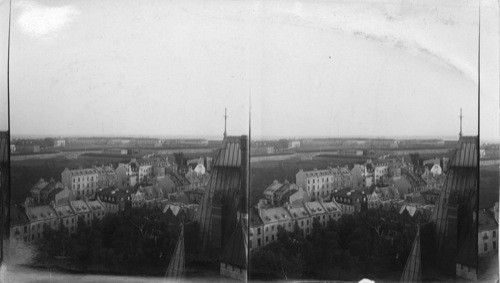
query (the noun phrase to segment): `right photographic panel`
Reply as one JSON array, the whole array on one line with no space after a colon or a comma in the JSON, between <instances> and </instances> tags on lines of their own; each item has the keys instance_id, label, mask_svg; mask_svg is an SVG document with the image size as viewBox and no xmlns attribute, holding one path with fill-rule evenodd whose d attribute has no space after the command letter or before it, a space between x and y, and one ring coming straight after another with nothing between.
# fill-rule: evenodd
<instances>
[{"instance_id":1,"label":"right photographic panel","mask_svg":"<svg viewBox=\"0 0 500 283\"><path fill-rule=\"evenodd\" d=\"M248 218L249 280L318 280L378 282L467 281L498 281L498 276L499 114L498 2L490 1L423 1L290 2L274 1L256 4L254 8L259 17L257 29L252 38L258 42L256 69L259 84L251 87L250 173Z\"/></svg>"}]
</instances>

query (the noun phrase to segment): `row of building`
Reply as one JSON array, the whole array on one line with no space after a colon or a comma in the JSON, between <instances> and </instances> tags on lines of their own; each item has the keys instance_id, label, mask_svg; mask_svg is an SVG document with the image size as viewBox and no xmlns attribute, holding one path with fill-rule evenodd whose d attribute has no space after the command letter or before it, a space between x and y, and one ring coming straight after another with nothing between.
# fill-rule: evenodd
<instances>
[{"instance_id":1,"label":"row of building","mask_svg":"<svg viewBox=\"0 0 500 283\"><path fill-rule=\"evenodd\" d=\"M325 202L321 201L303 202L292 205L288 204L284 206L269 206L265 203L261 201L257 206L251 210L249 236L249 249L259 248L277 240L279 227L291 232L298 228L304 237L312 233L313 223L316 220L322 227L326 227L328 221L332 220L336 221L341 218L342 210L339 205L335 201Z\"/></svg>"},{"instance_id":2,"label":"row of building","mask_svg":"<svg viewBox=\"0 0 500 283\"><path fill-rule=\"evenodd\" d=\"M98 200L74 200L59 204L32 206L26 206L16 205L11 207L10 229L11 239L27 242L32 242L43 238L43 233L47 226L57 231L62 224L67 230L71 234L75 233L77 229L79 220L81 220L87 225L91 225L93 219L101 219L109 212L104 203Z\"/></svg>"},{"instance_id":3,"label":"row of building","mask_svg":"<svg viewBox=\"0 0 500 283\"><path fill-rule=\"evenodd\" d=\"M139 160L133 159L128 163L119 163L116 169L111 166L96 166L89 168L70 169L66 168L61 174L61 181L62 187L68 188L78 197L86 196L91 198L100 189L110 187L115 187L125 189L133 188L145 183L153 183L157 184L167 191L174 192L203 189L206 185L209 177L203 164L193 164L187 167L187 172L184 174L178 173L176 165L168 161L168 158L158 155L154 155L145 160ZM43 186L43 182L32 189L34 195L41 190L39 187Z\"/></svg>"},{"instance_id":4,"label":"row of building","mask_svg":"<svg viewBox=\"0 0 500 283\"><path fill-rule=\"evenodd\" d=\"M250 153L253 156L272 154L276 152L287 150L300 148L301 144L300 140L291 140L281 139L277 141L258 141L252 142Z\"/></svg>"}]
</instances>

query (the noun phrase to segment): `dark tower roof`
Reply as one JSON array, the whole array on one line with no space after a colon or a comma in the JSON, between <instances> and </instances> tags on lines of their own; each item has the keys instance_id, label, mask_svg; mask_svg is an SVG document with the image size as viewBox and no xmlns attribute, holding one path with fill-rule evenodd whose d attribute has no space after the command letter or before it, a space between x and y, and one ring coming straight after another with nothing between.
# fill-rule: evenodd
<instances>
[{"instance_id":1,"label":"dark tower roof","mask_svg":"<svg viewBox=\"0 0 500 283\"><path fill-rule=\"evenodd\" d=\"M478 137L468 137L462 136L458 142L458 146L450 162L448 174L440 194L432 215L432 220L435 224L436 242L437 240L438 250L441 250L447 240L447 237L452 236L453 231L447 231L449 218L448 214L453 195L455 204L465 207L466 215L471 215L477 207L478 171L477 171L479 160L477 155L478 147ZM463 223L467 218L457 219L458 226L469 228L471 223Z\"/></svg>"},{"instance_id":2,"label":"dark tower roof","mask_svg":"<svg viewBox=\"0 0 500 283\"><path fill-rule=\"evenodd\" d=\"M225 248L221 258L221 262L234 266L241 267L239 268L247 269L248 243L248 237L247 232L246 225L244 221L239 221L237 226L232 234L226 247Z\"/></svg>"},{"instance_id":3,"label":"dark tower roof","mask_svg":"<svg viewBox=\"0 0 500 283\"><path fill-rule=\"evenodd\" d=\"M478 238L477 221L475 221L465 239L461 244L456 257L456 262L469 267L474 267L477 271L478 264L477 260L478 252Z\"/></svg>"},{"instance_id":4,"label":"dark tower roof","mask_svg":"<svg viewBox=\"0 0 500 283\"><path fill-rule=\"evenodd\" d=\"M216 243L216 246L227 242L237 223L237 214L241 200L240 196L242 183L242 179L244 175L243 170L247 170L241 164L246 162L242 157L247 149L241 147L242 140L246 140L247 136L237 137L225 137L214 162L209 181L198 210L193 220L199 223L199 237L202 251L206 251L213 244L212 241L219 241L216 239L211 239L212 235L219 233L221 236L221 243ZM222 227L218 228L212 220L217 209L214 203L214 195L220 195L220 205L222 216ZM215 229L221 229L221 231L211 231Z\"/></svg>"},{"instance_id":5,"label":"dark tower roof","mask_svg":"<svg viewBox=\"0 0 500 283\"><path fill-rule=\"evenodd\" d=\"M420 233L420 229L418 226L416 235L412 247L412 249L409 256L404 269L400 282L419 282L421 279L421 256Z\"/></svg>"},{"instance_id":6,"label":"dark tower roof","mask_svg":"<svg viewBox=\"0 0 500 283\"><path fill-rule=\"evenodd\" d=\"M442 255L447 254L447 260L453 260L457 251L461 249L461 245L464 239L471 229L473 214L477 208L478 174L478 167L479 163L478 154L478 136L470 137L462 136L459 140L458 147L455 151L449 165L449 171L430 220L435 224L435 239L438 254ZM452 242L454 247L449 246Z\"/></svg>"},{"instance_id":7,"label":"dark tower roof","mask_svg":"<svg viewBox=\"0 0 500 283\"><path fill-rule=\"evenodd\" d=\"M168 266L167 273L166 271L165 277L179 279L184 277L185 267L185 262L184 239L184 225L182 225L181 230L177 244L172 257Z\"/></svg>"}]
</instances>

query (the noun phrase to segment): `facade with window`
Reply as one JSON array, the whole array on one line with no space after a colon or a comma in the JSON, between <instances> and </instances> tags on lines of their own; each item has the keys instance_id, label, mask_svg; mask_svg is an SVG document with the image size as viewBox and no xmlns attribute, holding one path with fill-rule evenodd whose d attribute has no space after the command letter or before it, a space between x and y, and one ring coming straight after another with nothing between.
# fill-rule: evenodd
<instances>
[{"instance_id":1,"label":"facade with window","mask_svg":"<svg viewBox=\"0 0 500 283\"><path fill-rule=\"evenodd\" d=\"M326 227L327 223L331 220L336 221L340 219L342 212L339 204L334 201L329 202L318 201L306 202L292 206L289 204L283 207L264 207L260 202L256 209L251 210L250 219L249 249L259 248L277 240L280 227L289 232L294 232L297 228L299 233L304 237L308 236L312 233L313 227L313 221L316 219L322 227Z\"/></svg>"},{"instance_id":2,"label":"facade with window","mask_svg":"<svg viewBox=\"0 0 500 283\"><path fill-rule=\"evenodd\" d=\"M280 226L286 229L292 226L288 224L290 224L292 219L289 213L285 208L281 207L271 207L273 208L261 209L257 212L263 223L262 230L263 228L263 244L266 245L271 242L277 240L278 231L278 227Z\"/></svg>"},{"instance_id":3,"label":"facade with window","mask_svg":"<svg viewBox=\"0 0 500 283\"><path fill-rule=\"evenodd\" d=\"M372 166L368 166L357 164L356 163L351 171L352 181L352 186L357 189L361 189L365 187L370 187L374 182L374 174Z\"/></svg>"},{"instance_id":4,"label":"facade with window","mask_svg":"<svg viewBox=\"0 0 500 283\"><path fill-rule=\"evenodd\" d=\"M496 253L498 250L498 224L494 217L492 212L484 209L479 211L478 236L478 252L479 256L491 253Z\"/></svg>"},{"instance_id":5,"label":"facade with window","mask_svg":"<svg viewBox=\"0 0 500 283\"><path fill-rule=\"evenodd\" d=\"M343 189L341 190L337 190L333 193L332 197L335 202L338 203L344 213L351 214L355 212L359 212L368 209L368 197L365 191L360 191L352 189Z\"/></svg>"},{"instance_id":6,"label":"facade with window","mask_svg":"<svg viewBox=\"0 0 500 283\"><path fill-rule=\"evenodd\" d=\"M78 218L82 219L86 225L91 225L92 219L95 218L102 219L107 212L103 204L99 201L88 201L79 200L75 201L69 201L64 204L57 205L31 206L11 206L11 215L10 228L11 238L16 240L30 243L42 239L44 230L48 227L54 230L58 230L61 224L65 226L70 234L76 233L78 225Z\"/></svg>"},{"instance_id":7,"label":"facade with window","mask_svg":"<svg viewBox=\"0 0 500 283\"><path fill-rule=\"evenodd\" d=\"M30 242L30 222L28 217L26 216L25 207L18 205L13 205L10 209L10 239L15 239L18 241Z\"/></svg>"},{"instance_id":8,"label":"facade with window","mask_svg":"<svg viewBox=\"0 0 500 283\"><path fill-rule=\"evenodd\" d=\"M329 168L320 170L316 169L309 171L304 171L301 169L296 175L296 184L308 193L312 198L316 199L325 198L331 195L335 189L341 189L352 185L352 173L346 168L333 168Z\"/></svg>"},{"instance_id":9,"label":"facade with window","mask_svg":"<svg viewBox=\"0 0 500 283\"><path fill-rule=\"evenodd\" d=\"M93 216L91 211L89 207L85 201L81 200L77 200L69 202L69 204L73 210L76 214L78 220L82 219L84 223L88 226L90 226L92 222Z\"/></svg>"},{"instance_id":10,"label":"facade with window","mask_svg":"<svg viewBox=\"0 0 500 283\"><path fill-rule=\"evenodd\" d=\"M59 223L61 223L67 228L69 233L72 234L76 232L77 222L77 215L73 209L69 204L70 203L67 203L63 205L55 206L54 208L57 214L59 221Z\"/></svg>"},{"instance_id":11,"label":"facade with window","mask_svg":"<svg viewBox=\"0 0 500 283\"><path fill-rule=\"evenodd\" d=\"M45 227L49 227L53 229L58 229L58 221L56 211L50 206L46 205L44 206L30 206L26 207L26 215L30 222L30 237L28 242L32 242L43 238L43 232Z\"/></svg>"},{"instance_id":12,"label":"facade with window","mask_svg":"<svg viewBox=\"0 0 500 283\"><path fill-rule=\"evenodd\" d=\"M92 218L102 220L104 217L106 213L106 209L104 205L101 201L97 199L98 200L86 201L87 206L89 207L92 214Z\"/></svg>"},{"instance_id":13,"label":"facade with window","mask_svg":"<svg viewBox=\"0 0 500 283\"><path fill-rule=\"evenodd\" d=\"M84 169L82 168L74 170L69 170L67 167L61 174L62 184L67 187L73 191L76 197L80 197L94 195L98 189L99 179L99 173L94 168Z\"/></svg>"},{"instance_id":14,"label":"facade with window","mask_svg":"<svg viewBox=\"0 0 500 283\"><path fill-rule=\"evenodd\" d=\"M128 192L121 189L109 188L99 190L96 194L96 198L102 202L108 212L114 212L114 213L123 211L131 209L132 205L132 201L131 196Z\"/></svg>"}]
</instances>

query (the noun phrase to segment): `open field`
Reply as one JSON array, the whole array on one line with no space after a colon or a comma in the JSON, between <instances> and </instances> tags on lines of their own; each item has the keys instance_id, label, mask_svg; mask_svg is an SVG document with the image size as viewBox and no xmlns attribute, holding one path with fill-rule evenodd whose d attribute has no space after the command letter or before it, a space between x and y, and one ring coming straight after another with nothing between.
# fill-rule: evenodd
<instances>
[{"instance_id":1,"label":"open field","mask_svg":"<svg viewBox=\"0 0 500 283\"><path fill-rule=\"evenodd\" d=\"M499 183L500 171L498 165L491 166L480 166L479 195L479 208L489 208L494 206L495 202L499 202Z\"/></svg>"}]
</instances>

